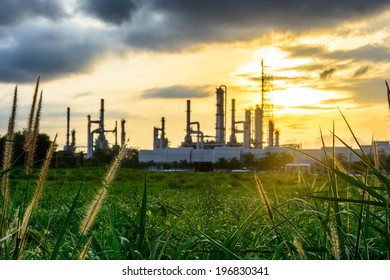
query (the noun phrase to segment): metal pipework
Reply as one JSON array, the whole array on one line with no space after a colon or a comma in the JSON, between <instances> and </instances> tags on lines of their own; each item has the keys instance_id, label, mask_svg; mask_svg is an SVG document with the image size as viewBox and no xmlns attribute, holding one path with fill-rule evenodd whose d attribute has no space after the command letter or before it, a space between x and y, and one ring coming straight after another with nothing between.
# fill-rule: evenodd
<instances>
[{"instance_id":1,"label":"metal pipework","mask_svg":"<svg viewBox=\"0 0 390 280\"><path fill-rule=\"evenodd\" d=\"M244 139L243 148L246 149L250 149L251 139L251 110L252 112L251 108L246 110L245 109L245 113L244 132Z\"/></svg>"},{"instance_id":2,"label":"metal pipework","mask_svg":"<svg viewBox=\"0 0 390 280\"><path fill-rule=\"evenodd\" d=\"M161 120L161 126L162 124L161 129L160 142L160 146L162 149L164 145L165 133L165 119L163 116Z\"/></svg>"},{"instance_id":3,"label":"metal pipework","mask_svg":"<svg viewBox=\"0 0 390 280\"><path fill-rule=\"evenodd\" d=\"M189 100L187 100L186 121L186 134L184 139L183 146L190 146L192 145L191 130L191 101Z\"/></svg>"},{"instance_id":4,"label":"metal pipework","mask_svg":"<svg viewBox=\"0 0 390 280\"><path fill-rule=\"evenodd\" d=\"M122 119L121 122L121 146L122 148L125 144L126 133L125 130L125 121L126 123L125 119Z\"/></svg>"},{"instance_id":5,"label":"metal pipework","mask_svg":"<svg viewBox=\"0 0 390 280\"><path fill-rule=\"evenodd\" d=\"M104 99L101 99L101 103L100 116L100 129L103 134L104 132Z\"/></svg>"},{"instance_id":6,"label":"metal pipework","mask_svg":"<svg viewBox=\"0 0 390 280\"><path fill-rule=\"evenodd\" d=\"M76 131L73 129L71 133L72 137L70 138L72 139L71 143L71 147L74 148L76 147L76 136L75 138Z\"/></svg>"},{"instance_id":7,"label":"metal pipework","mask_svg":"<svg viewBox=\"0 0 390 280\"><path fill-rule=\"evenodd\" d=\"M168 140L165 137L165 119L166 118L162 117L161 122L161 128L154 127L153 145L154 149L163 149L167 148L168 144ZM160 137L158 137L158 132L161 131Z\"/></svg>"},{"instance_id":8,"label":"metal pipework","mask_svg":"<svg viewBox=\"0 0 390 280\"><path fill-rule=\"evenodd\" d=\"M280 146L280 142L279 144L280 138L280 131L279 130L275 130L275 144L276 146Z\"/></svg>"},{"instance_id":9,"label":"metal pipework","mask_svg":"<svg viewBox=\"0 0 390 280\"><path fill-rule=\"evenodd\" d=\"M226 124L226 104L227 88L225 85L221 85L220 87L216 89L217 104L216 123L216 143L224 145L225 144Z\"/></svg>"},{"instance_id":10,"label":"metal pipework","mask_svg":"<svg viewBox=\"0 0 390 280\"><path fill-rule=\"evenodd\" d=\"M202 131L200 131L200 123L198 122L193 122L189 123L192 125L196 125L197 126L197 130L193 131L192 129L190 132L192 134L196 134L197 136L197 149L204 149L204 135Z\"/></svg>"},{"instance_id":11,"label":"metal pipework","mask_svg":"<svg viewBox=\"0 0 390 280\"><path fill-rule=\"evenodd\" d=\"M69 141L70 135L70 107L67 107L67 127L66 142L66 147L69 147L70 143Z\"/></svg>"},{"instance_id":12,"label":"metal pipework","mask_svg":"<svg viewBox=\"0 0 390 280\"><path fill-rule=\"evenodd\" d=\"M270 147L274 146L274 124L272 120L270 120L269 123L269 145Z\"/></svg>"},{"instance_id":13,"label":"metal pipework","mask_svg":"<svg viewBox=\"0 0 390 280\"><path fill-rule=\"evenodd\" d=\"M254 146L255 149L262 149L262 124L263 120L262 115L262 110L259 105L256 105L255 114L254 133L255 133Z\"/></svg>"},{"instance_id":14,"label":"metal pipework","mask_svg":"<svg viewBox=\"0 0 390 280\"><path fill-rule=\"evenodd\" d=\"M237 142L236 135L236 129L235 124L236 126L235 117L235 99L232 99L231 102L231 108L232 106L231 113L231 134L229 143L232 144L238 143Z\"/></svg>"}]
</instances>

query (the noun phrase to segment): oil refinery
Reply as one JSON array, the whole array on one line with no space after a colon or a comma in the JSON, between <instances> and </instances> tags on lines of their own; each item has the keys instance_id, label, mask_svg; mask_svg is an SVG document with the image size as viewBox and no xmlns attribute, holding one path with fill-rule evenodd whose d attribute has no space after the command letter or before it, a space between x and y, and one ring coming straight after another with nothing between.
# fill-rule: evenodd
<instances>
[{"instance_id":1,"label":"oil refinery","mask_svg":"<svg viewBox=\"0 0 390 280\"><path fill-rule=\"evenodd\" d=\"M186 100L182 107L186 106L185 124L185 134L179 147L169 147L169 142L166 131L167 130L165 117L161 117L161 127L153 127L153 150L142 149L138 151L138 159L139 163L168 164L178 163L201 164L215 164L220 159L236 159L241 162L244 154L252 154L254 159L259 159L270 153L278 153L287 152L293 154L294 164L303 165L311 165L316 161L311 158L323 159L325 154L324 148L316 149L304 149L298 144L280 144L280 132L275 125L273 106L268 95L270 89L271 77L265 74L262 61L261 86L261 104L257 104L244 110L244 119L236 120L236 99L228 100L228 85L221 85L215 89L216 100L215 123L215 132L210 135L205 133L200 122L191 118L191 100ZM105 122L105 114L104 99L100 99L100 113L98 119L92 119L91 115L87 115L87 144L85 156L86 160L92 158L96 150L99 149L109 152L124 145L126 136L124 119L121 120L120 144L118 144L118 120L113 129L106 129ZM76 146L76 134L75 130L70 131L70 108L67 108L67 123L66 144L63 151L69 154L75 154L77 148L83 148ZM359 161L359 150L353 151L346 147L335 147L335 153L350 162ZM389 141L376 141L375 145L380 153L390 154L390 146ZM110 146L106 137L106 133L113 133L115 137L115 143ZM227 135L228 104L230 104L230 135ZM368 154L372 153L373 145L366 145L361 148ZM387 93L390 97L390 89Z\"/></svg>"}]
</instances>

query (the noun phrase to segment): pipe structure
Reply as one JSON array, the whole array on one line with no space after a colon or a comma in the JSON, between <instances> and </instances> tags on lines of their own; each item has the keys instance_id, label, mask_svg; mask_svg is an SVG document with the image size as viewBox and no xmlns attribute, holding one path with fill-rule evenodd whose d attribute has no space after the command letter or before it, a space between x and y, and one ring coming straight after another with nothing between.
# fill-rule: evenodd
<instances>
[{"instance_id":1,"label":"pipe structure","mask_svg":"<svg viewBox=\"0 0 390 280\"><path fill-rule=\"evenodd\" d=\"M270 147L274 146L274 124L272 120L270 120L269 123L269 145Z\"/></svg>"},{"instance_id":2,"label":"pipe structure","mask_svg":"<svg viewBox=\"0 0 390 280\"><path fill-rule=\"evenodd\" d=\"M235 110L235 99L232 99L231 102L231 108L232 106L231 113L231 134L229 142L232 145L237 143L236 133Z\"/></svg>"},{"instance_id":3,"label":"pipe structure","mask_svg":"<svg viewBox=\"0 0 390 280\"><path fill-rule=\"evenodd\" d=\"M280 146L280 141L279 143L280 139L280 132L277 128L277 130L275 130L275 146Z\"/></svg>"},{"instance_id":4,"label":"pipe structure","mask_svg":"<svg viewBox=\"0 0 390 280\"><path fill-rule=\"evenodd\" d=\"M73 149L77 148L76 147L76 136L75 138L76 131L73 129L71 133L71 140L72 138L71 144L70 144Z\"/></svg>"},{"instance_id":5,"label":"pipe structure","mask_svg":"<svg viewBox=\"0 0 390 280\"><path fill-rule=\"evenodd\" d=\"M115 135L115 146L118 146L118 139L117 135L118 137L117 121L115 123L115 127L114 131Z\"/></svg>"},{"instance_id":6,"label":"pipe structure","mask_svg":"<svg viewBox=\"0 0 390 280\"><path fill-rule=\"evenodd\" d=\"M251 139L251 109L247 109L246 111L245 109L245 114L244 131L244 137L243 148L246 149L250 149Z\"/></svg>"},{"instance_id":7,"label":"pipe structure","mask_svg":"<svg viewBox=\"0 0 390 280\"><path fill-rule=\"evenodd\" d=\"M216 122L216 144L220 144L224 145L225 143L225 137L226 117L225 107L227 106L225 105L226 101L224 96L226 91L226 86L223 85L216 89L216 94L217 102L216 107L217 105ZM225 89L224 91L223 86Z\"/></svg>"},{"instance_id":8,"label":"pipe structure","mask_svg":"<svg viewBox=\"0 0 390 280\"><path fill-rule=\"evenodd\" d=\"M88 124L87 133L88 138L87 151L87 158L91 158L92 156L93 143L91 129L91 115L89 115L87 116L88 120Z\"/></svg>"},{"instance_id":9,"label":"pipe structure","mask_svg":"<svg viewBox=\"0 0 390 280\"><path fill-rule=\"evenodd\" d=\"M168 146L168 139L165 138L165 119L166 118L162 117L161 122L161 128L154 127L154 133L153 140L154 138L153 145L154 149L166 149ZM160 136L159 138L158 134L160 130L161 131Z\"/></svg>"},{"instance_id":10,"label":"pipe structure","mask_svg":"<svg viewBox=\"0 0 390 280\"><path fill-rule=\"evenodd\" d=\"M158 134L159 128L155 127L153 129L153 149L155 150L159 149L158 138Z\"/></svg>"},{"instance_id":11,"label":"pipe structure","mask_svg":"<svg viewBox=\"0 0 390 280\"><path fill-rule=\"evenodd\" d=\"M165 119L166 118L162 117L161 122L161 127L160 142L160 146L162 150L164 148L165 132Z\"/></svg>"},{"instance_id":12,"label":"pipe structure","mask_svg":"<svg viewBox=\"0 0 390 280\"><path fill-rule=\"evenodd\" d=\"M189 100L187 100L186 121L186 134L184 139L183 146L190 146L192 145L191 130L191 101Z\"/></svg>"},{"instance_id":13,"label":"pipe structure","mask_svg":"<svg viewBox=\"0 0 390 280\"><path fill-rule=\"evenodd\" d=\"M254 148L257 149L262 149L262 124L263 120L262 115L262 110L259 105L256 105L255 111L254 126L254 135L255 133L254 142Z\"/></svg>"},{"instance_id":14,"label":"pipe structure","mask_svg":"<svg viewBox=\"0 0 390 280\"><path fill-rule=\"evenodd\" d=\"M67 107L67 127L66 142L66 147L69 147L70 143L70 139L69 141L70 135L70 107Z\"/></svg>"},{"instance_id":15,"label":"pipe structure","mask_svg":"<svg viewBox=\"0 0 390 280\"><path fill-rule=\"evenodd\" d=\"M121 146L122 148L125 144L126 133L125 130L125 121L126 123L125 119L122 119L121 122Z\"/></svg>"},{"instance_id":16,"label":"pipe structure","mask_svg":"<svg viewBox=\"0 0 390 280\"><path fill-rule=\"evenodd\" d=\"M193 131L192 129L190 132L192 134L196 134L197 136L197 144L196 148L199 149L204 149L204 135L202 131L200 131L200 123L198 122L191 122L190 125L195 125L197 126L197 130Z\"/></svg>"}]
</instances>

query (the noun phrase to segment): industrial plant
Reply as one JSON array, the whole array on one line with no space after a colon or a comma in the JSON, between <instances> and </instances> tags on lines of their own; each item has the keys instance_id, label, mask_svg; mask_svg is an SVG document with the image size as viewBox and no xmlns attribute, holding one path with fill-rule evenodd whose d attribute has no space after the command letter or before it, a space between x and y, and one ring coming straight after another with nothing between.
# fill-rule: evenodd
<instances>
[{"instance_id":1,"label":"industrial plant","mask_svg":"<svg viewBox=\"0 0 390 280\"><path fill-rule=\"evenodd\" d=\"M104 103L104 99L100 99L100 112L99 119L93 120L89 114L87 117L87 134L88 138L87 145L87 151L85 157L88 159L92 158L94 152L98 149L102 150L106 152L110 152L117 148L122 147L125 143L126 134L125 129L125 121L123 118L121 121L121 135L120 146L118 143L118 123L116 120L114 129L109 130L105 129L105 118L104 114L105 110ZM76 154L76 148L83 148L85 147L76 146L76 131L73 129L71 133L71 142L70 139L70 109L68 106L67 111L67 123L66 144L64 147L64 152L71 154ZM115 141L114 145L110 146L106 137L106 133L113 133L115 137ZM94 139L94 135L97 135L96 139ZM95 125L97 128L93 129Z\"/></svg>"},{"instance_id":2,"label":"industrial plant","mask_svg":"<svg viewBox=\"0 0 390 280\"><path fill-rule=\"evenodd\" d=\"M236 99L231 99L230 135L227 139L228 86L224 85L217 87L215 92L216 98L216 105L215 134L211 136L206 135L201 129L201 123L191 119L191 100L186 100L186 116L185 129L186 133L180 147L168 147L169 142L166 136L165 118L161 117L161 128L154 127L153 150L139 150L139 162L144 163L167 164L184 162L193 164L206 163L214 164L223 158L242 160L244 154L252 154L255 159L262 158L271 153L281 153L286 152L291 153L294 159L293 165L310 166L316 162L310 158L323 159L325 154L324 149L304 149L297 143L280 145L280 131L275 126L273 106L268 94L271 88L272 77L265 73L263 60L261 66L262 70L261 77L261 105L257 104L250 108L245 109L244 120L236 120ZM335 147L335 153L349 162L359 161L359 157L347 147ZM376 141L375 145L380 153L390 154L390 145L388 141ZM372 153L373 149L372 145L366 145L361 148L368 154ZM238 135L242 135L242 142L238 141ZM356 150L357 155L360 150Z\"/></svg>"},{"instance_id":3,"label":"industrial plant","mask_svg":"<svg viewBox=\"0 0 390 280\"><path fill-rule=\"evenodd\" d=\"M244 110L244 119L240 120L236 118L236 99L228 100L228 85L221 85L215 88L216 101L215 122L215 132L211 135L205 133L200 122L191 118L191 100L187 100L182 106L186 106L185 131L183 141L179 147L169 147L169 141L167 137L165 117L161 117L161 127L153 127L153 150L138 150L138 162L145 164L152 164L162 165L178 163L199 164L205 164L211 166L221 159L235 159L241 162L244 154L251 154L255 160L263 158L271 153L281 153L286 152L292 154L294 161L293 165L311 166L315 162L312 158L321 159L325 156L324 148L318 149L302 149L299 144L280 144L280 131L276 129L272 102L269 97L272 77L265 73L262 60L261 87L261 104L257 104ZM126 136L124 118L121 122L120 143L118 143L118 120L113 129L106 129L105 122L105 114L104 99L100 99L100 113L98 119L92 119L91 115L87 115L87 147L76 146L76 130L70 131L70 108L67 108L67 123L66 144L63 149L65 153L75 155L76 149L87 148L83 158L91 159L98 149L109 153L124 145ZM335 153L350 162L359 161L358 152L355 153L347 147L335 147ZM388 141L378 141L374 143L380 153L390 154L390 145ZM115 137L115 143L110 146L106 137L106 133L113 133ZM230 103L230 135L227 134L228 105ZM370 145L361 147L368 155L374 148ZM388 96L390 96L390 91L388 87Z\"/></svg>"}]
</instances>

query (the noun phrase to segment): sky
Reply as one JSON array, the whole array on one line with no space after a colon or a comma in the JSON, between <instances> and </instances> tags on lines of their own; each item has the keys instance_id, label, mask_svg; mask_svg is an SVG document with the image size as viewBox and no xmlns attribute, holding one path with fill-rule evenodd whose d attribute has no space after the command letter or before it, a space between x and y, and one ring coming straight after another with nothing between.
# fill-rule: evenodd
<instances>
[{"instance_id":1,"label":"sky","mask_svg":"<svg viewBox=\"0 0 390 280\"><path fill-rule=\"evenodd\" d=\"M352 136L342 118L342 113L363 145L373 140L389 140L389 112L386 94L385 80L390 80L390 0L327 0L282 0L265 1L232 0L189 1L185 0L29 0L3 0L0 15L0 134L5 135L14 89L17 84L19 94L17 120L17 130L25 128L37 76L40 76L44 99L41 130L53 137L58 132L58 143L61 148L66 142L66 107L71 109L71 129L76 129L76 144L82 148L87 142L87 115L99 119L100 99L105 98L105 129L113 129L117 120L126 119L126 131L130 146L145 149L152 149L154 126L159 127L161 118L166 119L166 133L172 147L179 147L185 136L186 99L191 99L192 121L199 121L204 135L215 135L216 88L226 84L229 106L231 97L236 99L236 120L244 120L244 110L261 103L261 59L265 62L267 73L273 77L270 97L274 107L275 126L280 132L280 144L300 143L305 149L321 147L321 135L327 140L332 138L332 131L346 142L352 144ZM113 133L107 133L109 143L114 143ZM227 137L231 132L228 125Z\"/></svg>"}]
</instances>

